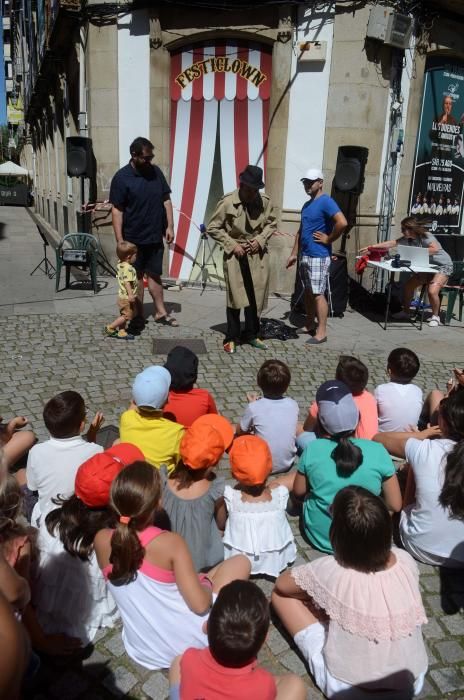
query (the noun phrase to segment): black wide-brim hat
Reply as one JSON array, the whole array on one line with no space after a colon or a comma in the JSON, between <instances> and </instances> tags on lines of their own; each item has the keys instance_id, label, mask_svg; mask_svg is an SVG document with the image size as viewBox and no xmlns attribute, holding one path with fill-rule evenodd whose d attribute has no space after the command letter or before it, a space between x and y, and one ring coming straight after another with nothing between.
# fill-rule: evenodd
<instances>
[{"instance_id":1,"label":"black wide-brim hat","mask_svg":"<svg viewBox=\"0 0 464 700\"><path fill-rule=\"evenodd\" d=\"M263 170L258 166L251 165L247 165L245 169L239 176L239 182L248 186L254 188L258 190L265 187L263 180Z\"/></svg>"}]
</instances>

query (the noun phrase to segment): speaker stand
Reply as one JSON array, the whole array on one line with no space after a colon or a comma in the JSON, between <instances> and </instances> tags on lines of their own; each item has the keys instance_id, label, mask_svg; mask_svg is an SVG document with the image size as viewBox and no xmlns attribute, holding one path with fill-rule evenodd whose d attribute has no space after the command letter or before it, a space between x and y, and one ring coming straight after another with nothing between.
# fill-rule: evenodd
<instances>
[{"instance_id":1,"label":"speaker stand","mask_svg":"<svg viewBox=\"0 0 464 700\"><path fill-rule=\"evenodd\" d=\"M56 273L56 269L49 259L47 253L48 243L44 241L43 246L43 257L36 267L32 271L30 274L31 277L38 269L50 279L54 277Z\"/></svg>"}]
</instances>

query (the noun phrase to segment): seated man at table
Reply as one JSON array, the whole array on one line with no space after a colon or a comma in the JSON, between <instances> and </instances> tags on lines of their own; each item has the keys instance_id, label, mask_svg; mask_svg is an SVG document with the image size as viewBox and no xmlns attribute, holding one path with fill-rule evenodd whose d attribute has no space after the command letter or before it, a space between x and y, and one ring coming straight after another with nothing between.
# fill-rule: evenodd
<instances>
[{"instance_id":1,"label":"seated man at table","mask_svg":"<svg viewBox=\"0 0 464 700\"><path fill-rule=\"evenodd\" d=\"M432 311L432 315L428 321L429 326L436 327L440 325L440 291L446 284L453 270L453 266L450 256L443 249L435 237L421 224L413 217L407 217L401 221L401 238L381 242L368 247L373 248L392 248L400 244L427 248L430 258L430 264L435 265L438 270L434 273L415 273L409 278L404 287L403 310L395 315L395 319L410 319L410 306L414 291L418 287L426 284ZM368 246L360 250L361 254L367 251Z\"/></svg>"}]
</instances>

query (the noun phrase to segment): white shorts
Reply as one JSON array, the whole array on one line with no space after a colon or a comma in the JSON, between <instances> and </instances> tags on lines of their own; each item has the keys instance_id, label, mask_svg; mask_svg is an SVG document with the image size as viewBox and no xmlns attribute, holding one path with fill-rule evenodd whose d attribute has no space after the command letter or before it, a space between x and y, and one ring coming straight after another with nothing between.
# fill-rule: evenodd
<instances>
[{"instance_id":1,"label":"white shorts","mask_svg":"<svg viewBox=\"0 0 464 700\"><path fill-rule=\"evenodd\" d=\"M305 659L316 684L323 693L329 698L336 697L338 693L346 700L367 700L371 698L378 700L399 700L406 697L404 692L395 691L378 693L380 692L371 693L337 679L332 676L326 666L323 651L326 642L327 626L319 622L310 625L296 634L294 640ZM425 677L425 672L416 679L414 686L414 696L418 695L422 690Z\"/></svg>"},{"instance_id":2,"label":"white shorts","mask_svg":"<svg viewBox=\"0 0 464 700\"><path fill-rule=\"evenodd\" d=\"M301 279L304 288L311 291L315 295L320 295L325 294L328 285L328 281L331 258L327 257L320 258L307 256L302 256L300 262L299 267Z\"/></svg>"}]
</instances>

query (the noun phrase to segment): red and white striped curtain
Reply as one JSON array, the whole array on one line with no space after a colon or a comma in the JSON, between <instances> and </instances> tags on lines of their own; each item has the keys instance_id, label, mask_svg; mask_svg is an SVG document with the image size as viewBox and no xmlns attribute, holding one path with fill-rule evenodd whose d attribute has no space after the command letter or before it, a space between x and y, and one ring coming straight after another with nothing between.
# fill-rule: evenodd
<instances>
[{"instance_id":1,"label":"red and white striped curtain","mask_svg":"<svg viewBox=\"0 0 464 700\"><path fill-rule=\"evenodd\" d=\"M171 278L188 280L198 251L200 237L199 224L203 223L211 184L216 143L218 137L223 188L225 194L237 188L239 174L248 163L260 165L265 172L272 60L270 47L230 42L226 44L203 46L171 55L171 135L170 144L171 184L176 236L176 243L171 252L169 271Z\"/></svg>"}]
</instances>

